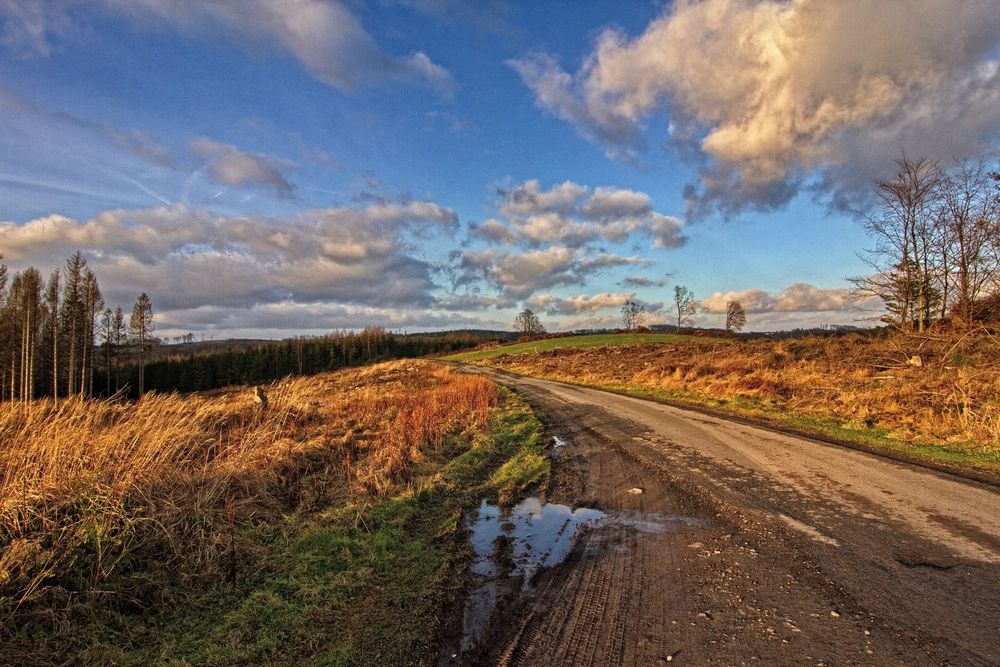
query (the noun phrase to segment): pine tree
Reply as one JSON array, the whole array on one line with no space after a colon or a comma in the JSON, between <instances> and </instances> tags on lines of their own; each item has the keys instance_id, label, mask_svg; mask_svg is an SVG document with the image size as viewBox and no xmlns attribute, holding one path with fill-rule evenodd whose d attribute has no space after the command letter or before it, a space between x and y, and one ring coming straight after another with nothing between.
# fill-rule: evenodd
<instances>
[{"instance_id":1,"label":"pine tree","mask_svg":"<svg viewBox=\"0 0 1000 667\"><path fill-rule=\"evenodd\" d=\"M84 317L83 348L84 352L83 367L83 383L80 390L81 394L93 395L93 380L95 361L95 333L97 322L97 318L104 306L104 301L96 277L93 272L87 269L84 275Z\"/></svg>"},{"instance_id":2,"label":"pine tree","mask_svg":"<svg viewBox=\"0 0 1000 667\"><path fill-rule=\"evenodd\" d=\"M6 265L0 262L0 401L4 398L6 387L6 379L8 372L13 373L12 359L13 355L12 345L13 341L10 311L6 292L8 276Z\"/></svg>"},{"instance_id":3,"label":"pine tree","mask_svg":"<svg viewBox=\"0 0 1000 667\"><path fill-rule=\"evenodd\" d=\"M71 395L80 391L82 384L81 371L82 339L84 331L85 307L85 280L86 260L79 251L67 260L64 270L64 281L61 309L61 322L67 347L67 392Z\"/></svg>"},{"instance_id":4,"label":"pine tree","mask_svg":"<svg viewBox=\"0 0 1000 667\"><path fill-rule=\"evenodd\" d=\"M127 327L125 315L119 305L114 312L113 329L113 344L116 356L120 353L122 346L127 342ZM120 378L120 369L121 365L119 361L115 366L115 392L117 393L121 387Z\"/></svg>"},{"instance_id":5,"label":"pine tree","mask_svg":"<svg viewBox=\"0 0 1000 667\"><path fill-rule=\"evenodd\" d=\"M60 273L57 269L51 274L45 291L44 302L46 314L45 333L45 349L52 352L49 359L53 398L57 399L59 390L59 372L60 362L59 355L60 347L59 343L61 334L60 319Z\"/></svg>"},{"instance_id":6,"label":"pine tree","mask_svg":"<svg viewBox=\"0 0 1000 667\"><path fill-rule=\"evenodd\" d=\"M15 275L8 298L10 310L15 326L14 332L17 337L18 357L18 384L16 393L25 401L32 399L35 393L35 368L38 344L38 334L40 327L40 315L42 300L42 289L43 281L40 273L33 266ZM13 385L10 392L13 399L15 392Z\"/></svg>"},{"instance_id":7,"label":"pine tree","mask_svg":"<svg viewBox=\"0 0 1000 667\"><path fill-rule=\"evenodd\" d=\"M137 343L138 347L139 373L139 395L142 396L144 392L145 352L150 339L150 335L154 328L152 321L153 315L151 301L146 293L142 293L138 298L134 306L130 319L129 326L133 337Z\"/></svg>"}]
</instances>

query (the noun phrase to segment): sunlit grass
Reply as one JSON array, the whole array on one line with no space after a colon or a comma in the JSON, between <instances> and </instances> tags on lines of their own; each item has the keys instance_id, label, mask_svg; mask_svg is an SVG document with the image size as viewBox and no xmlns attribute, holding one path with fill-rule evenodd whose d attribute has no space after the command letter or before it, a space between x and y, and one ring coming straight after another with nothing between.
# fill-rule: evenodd
<instances>
[{"instance_id":1,"label":"sunlit grass","mask_svg":"<svg viewBox=\"0 0 1000 667\"><path fill-rule=\"evenodd\" d=\"M517 373L623 391L627 393L716 409L811 433L963 467L1000 472L1000 352L995 337L984 334L980 336L911 336L881 337L851 336L778 341L724 342L704 339L616 347L564 349L555 355L527 353L478 360ZM921 367L906 363L915 353L921 355Z\"/></svg>"},{"instance_id":2,"label":"sunlit grass","mask_svg":"<svg viewBox=\"0 0 1000 667\"><path fill-rule=\"evenodd\" d=\"M639 344L674 343L683 342L688 340L697 341L706 338L672 334L646 333L618 333L616 334L598 334L550 338L487 348L446 356L443 360L462 362L480 361L494 358L504 354L513 355L543 352L551 350L567 348L585 348Z\"/></svg>"},{"instance_id":3,"label":"sunlit grass","mask_svg":"<svg viewBox=\"0 0 1000 667\"><path fill-rule=\"evenodd\" d=\"M123 634L119 619L134 615L142 627L189 595L209 590L213 601L234 595L243 600L240 591L273 562L267 551L289 552L305 524L288 518L328 510L335 526L375 524L371 510L401 493L416 497L446 463L486 432L499 394L487 379L458 374L438 365L409 361L279 382L269 388L269 407L262 412L245 389L202 395L149 395L138 403L72 400L0 405L0 610L4 644L12 654L42 662L64 660L88 645L101 646L101 661L130 662L120 657L151 640L150 636ZM365 575L348 562L343 575L363 584ZM275 604L271 632L287 614ZM309 558L289 555L288 559L300 567ZM248 610L263 597L240 602ZM260 652L270 645L264 632ZM239 651L226 654L239 661Z\"/></svg>"}]
</instances>

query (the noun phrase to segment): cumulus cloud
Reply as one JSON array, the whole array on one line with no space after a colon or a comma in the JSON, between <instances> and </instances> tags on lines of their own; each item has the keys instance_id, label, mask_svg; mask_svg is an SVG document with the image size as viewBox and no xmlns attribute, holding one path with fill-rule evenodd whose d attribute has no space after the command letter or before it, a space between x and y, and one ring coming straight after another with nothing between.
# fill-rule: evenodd
<instances>
[{"instance_id":1,"label":"cumulus cloud","mask_svg":"<svg viewBox=\"0 0 1000 667\"><path fill-rule=\"evenodd\" d=\"M461 282L470 284L481 280L498 290L501 294L518 299L528 298L536 291L562 285L581 285L595 273L611 267L645 264L649 261L638 257L595 252L585 249L572 249L561 246L553 246L542 250L516 251L501 251L493 247L482 251L467 251L460 258Z\"/></svg>"},{"instance_id":2,"label":"cumulus cloud","mask_svg":"<svg viewBox=\"0 0 1000 667\"><path fill-rule=\"evenodd\" d=\"M699 303L703 312L718 314L726 312L727 304L731 301L738 301L748 313L809 312L860 310L871 310L874 304L858 301L847 288L822 289L805 283L796 283L775 294L758 289L749 289L740 291L716 292Z\"/></svg>"},{"instance_id":3,"label":"cumulus cloud","mask_svg":"<svg viewBox=\"0 0 1000 667\"><path fill-rule=\"evenodd\" d=\"M250 216L224 217L180 207L106 211L85 222L55 215L20 223L0 222L0 242L6 261L14 268L59 266L65 257L78 249L87 255L110 302L130 303L139 289L149 292L158 308L170 310L206 307L247 308L283 302L360 304L370 307L431 307L434 302L433 266L413 254L409 239L416 235L454 233L458 222L455 213L432 202L411 201L352 207L320 209L281 219Z\"/></svg>"},{"instance_id":4,"label":"cumulus cloud","mask_svg":"<svg viewBox=\"0 0 1000 667\"><path fill-rule=\"evenodd\" d=\"M457 253L457 285L484 283L510 298L525 299L539 291L559 286L584 284L595 274L610 268L651 264L651 260L607 252L602 244L644 239L656 248L677 248L687 241L681 221L653 210L650 197L645 193L613 187L594 188L568 181L544 188L538 180L532 179L510 188L500 190L496 217L470 226L472 240L485 242L489 247Z\"/></svg>"},{"instance_id":5,"label":"cumulus cloud","mask_svg":"<svg viewBox=\"0 0 1000 667\"><path fill-rule=\"evenodd\" d=\"M604 30L576 73L566 72L550 54L532 54L510 62L534 93L538 105L577 126L583 135L604 145L613 157L627 157L645 149L646 122L669 116L670 142L699 156L703 175L686 192L692 212L769 209L786 204L804 182L815 183L837 203L844 203L888 167L900 151L940 159L987 151L1000 133L1000 68L996 55L1000 37L1000 14L991 0L946 3L930 0L908 2L735 0L678 0L634 38L617 29Z\"/></svg>"},{"instance_id":6,"label":"cumulus cloud","mask_svg":"<svg viewBox=\"0 0 1000 667\"><path fill-rule=\"evenodd\" d=\"M502 190L498 212L507 220L490 219L474 230L479 237L495 242L516 245L536 246L555 243L578 247L597 241L621 242L633 235L642 235L652 240L654 246L660 248L677 248L687 241L680 219L653 211L650 197L645 193L610 187L598 187L594 189L569 181L544 189L538 180L530 179L509 190Z\"/></svg>"},{"instance_id":7,"label":"cumulus cloud","mask_svg":"<svg viewBox=\"0 0 1000 667\"><path fill-rule=\"evenodd\" d=\"M534 310L543 311L551 315L577 315L583 313L591 313L610 308L620 308L628 300L634 299L634 293L600 293L592 295L581 295L566 297L561 297L550 294L545 294L534 296L526 301L526 306Z\"/></svg>"},{"instance_id":8,"label":"cumulus cloud","mask_svg":"<svg viewBox=\"0 0 1000 667\"><path fill-rule=\"evenodd\" d=\"M188 34L205 35L225 33L255 48L265 45L287 52L303 64L314 77L337 88L349 90L384 81L398 81L422 84L449 95L456 87L451 74L420 51L404 56L395 56L385 52L345 5L338 0L296 0L292 2L274 2L270 0L215 0L211 2L196 0L100 0L93 6L70 0L0 0L0 16L3 20L0 41L23 52L46 56L51 50L52 38L67 33L83 23L86 11L101 10L129 19L140 25L156 29L168 26Z\"/></svg>"},{"instance_id":9,"label":"cumulus cloud","mask_svg":"<svg viewBox=\"0 0 1000 667\"><path fill-rule=\"evenodd\" d=\"M247 153L232 145L219 142L203 137L199 137L191 141L190 146L193 152L205 160L205 166L210 177L219 183L236 187L263 186L272 188L281 196L291 196L293 188L285 176L275 159L267 155Z\"/></svg>"}]
</instances>

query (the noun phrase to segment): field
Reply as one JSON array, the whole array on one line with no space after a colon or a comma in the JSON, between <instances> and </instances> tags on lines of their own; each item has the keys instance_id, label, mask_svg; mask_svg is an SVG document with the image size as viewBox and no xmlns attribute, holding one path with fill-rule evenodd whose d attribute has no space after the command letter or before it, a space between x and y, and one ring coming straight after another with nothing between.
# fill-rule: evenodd
<instances>
[{"instance_id":1,"label":"field","mask_svg":"<svg viewBox=\"0 0 1000 667\"><path fill-rule=\"evenodd\" d=\"M282 381L268 388L269 406L261 410L247 389L196 395L149 395L138 402L79 401L8 403L0 407L0 647L11 664L249 664L315 661L325 664L419 664L434 654L435 640L462 585L467 558L460 517L483 496L510 500L547 478L548 462L541 454L540 426L523 403L483 378L464 376L426 362L408 361Z\"/></svg>"},{"instance_id":2,"label":"field","mask_svg":"<svg viewBox=\"0 0 1000 667\"><path fill-rule=\"evenodd\" d=\"M951 466L1000 472L1000 341L987 330L943 334L879 336L853 335L783 340L723 341L693 337L630 345L624 338L602 337L617 341L615 346L574 345L574 338L556 339L564 344L557 349L526 351L522 345L488 349L489 357L465 358L525 375L603 387L681 404L707 407L808 433L890 450Z\"/></svg>"},{"instance_id":3,"label":"field","mask_svg":"<svg viewBox=\"0 0 1000 667\"><path fill-rule=\"evenodd\" d=\"M694 337L671 334L642 333L638 334L599 334L548 338L502 346L494 346L442 357L446 360L460 362L476 362L495 358L503 354L514 355L543 352L566 348L587 348L620 345L658 344L681 342Z\"/></svg>"}]
</instances>

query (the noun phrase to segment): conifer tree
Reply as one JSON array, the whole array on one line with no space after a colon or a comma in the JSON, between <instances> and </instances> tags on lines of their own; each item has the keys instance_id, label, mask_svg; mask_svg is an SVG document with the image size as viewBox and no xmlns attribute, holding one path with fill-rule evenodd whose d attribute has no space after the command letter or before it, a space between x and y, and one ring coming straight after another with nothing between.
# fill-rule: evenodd
<instances>
[{"instance_id":1,"label":"conifer tree","mask_svg":"<svg viewBox=\"0 0 1000 667\"><path fill-rule=\"evenodd\" d=\"M138 298L133 308L129 323L132 336L137 344L139 368L139 395L142 396L144 392L145 352L149 342L154 326L152 322L153 315L151 301L146 293L142 293Z\"/></svg>"}]
</instances>

